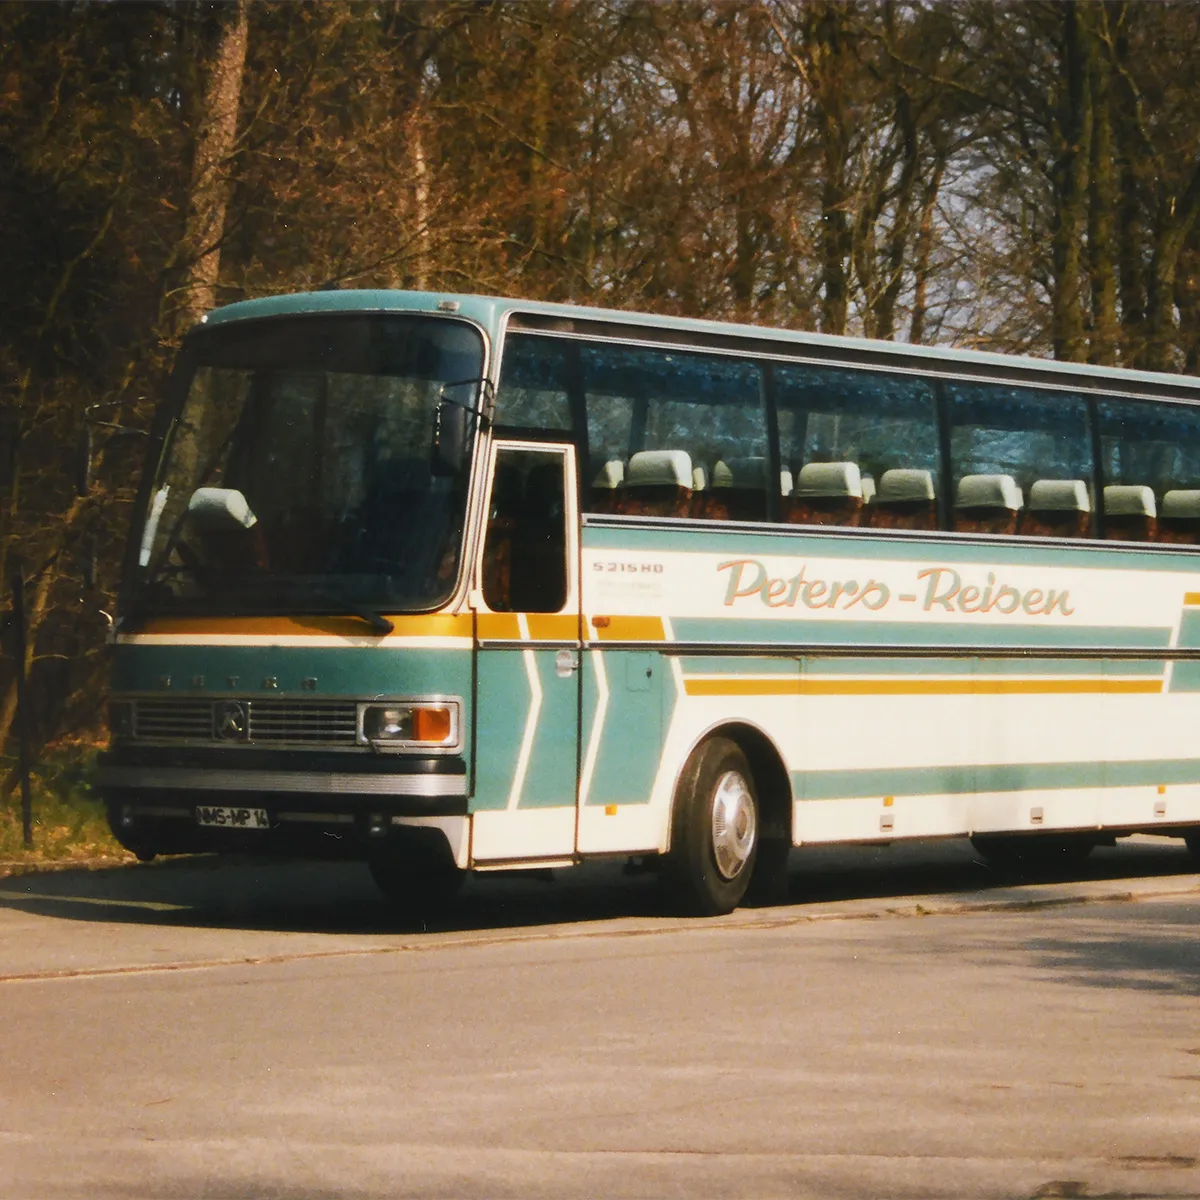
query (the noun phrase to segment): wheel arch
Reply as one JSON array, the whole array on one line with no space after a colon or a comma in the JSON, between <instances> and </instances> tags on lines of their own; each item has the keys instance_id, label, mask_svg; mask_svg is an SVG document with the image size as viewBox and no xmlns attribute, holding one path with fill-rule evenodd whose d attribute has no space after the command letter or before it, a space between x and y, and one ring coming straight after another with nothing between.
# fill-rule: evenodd
<instances>
[{"instance_id":1,"label":"wheel arch","mask_svg":"<svg viewBox=\"0 0 1200 1200\"><path fill-rule=\"evenodd\" d=\"M767 840L792 842L792 806L793 798L791 781L780 752L772 739L759 727L744 721L730 721L709 727L693 741L683 759L683 763L687 762L699 746L712 737L724 737L735 743L745 755L751 771L759 805L761 837ZM673 833L672 828L668 833L668 846ZM679 788L678 774L673 792ZM672 805L671 821L673 825L674 813Z\"/></svg>"}]
</instances>

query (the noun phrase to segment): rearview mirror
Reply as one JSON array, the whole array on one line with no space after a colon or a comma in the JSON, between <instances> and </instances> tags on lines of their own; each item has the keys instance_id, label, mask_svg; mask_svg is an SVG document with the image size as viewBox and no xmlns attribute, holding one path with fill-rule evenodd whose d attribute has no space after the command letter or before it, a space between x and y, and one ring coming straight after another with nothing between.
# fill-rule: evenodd
<instances>
[{"instance_id":1,"label":"rearview mirror","mask_svg":"<svg viewBox=\"0 0 1200 1200\"><path fill-rule=\"evenodd\" d=\"M476 427L483 426L491 419L493 404L492 385L488 379L471 379L443 384L434 413L432 440L431 471L436 476L455 475L464 469L469 458L471 446L471 437ZM458 392L463 398L456 398L453 392Z\"/></svg>"}]
</instances>

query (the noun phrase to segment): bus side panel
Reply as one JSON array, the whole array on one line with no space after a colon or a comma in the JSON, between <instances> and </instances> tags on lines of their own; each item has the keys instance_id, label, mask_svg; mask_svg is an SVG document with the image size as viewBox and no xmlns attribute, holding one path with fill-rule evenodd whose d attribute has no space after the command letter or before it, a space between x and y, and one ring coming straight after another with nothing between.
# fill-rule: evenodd
<instances>
[{"instance_id":1,"label":"bus side panel","mask_svg":"<svg viewBox=\"0 0 1200 1200\"><path fill-rule=\"evenodd\" d=\"M1200 646L1200 570L1193 556L1158 551L958 537L904 538L692 525L645 527L614 523L587 530L585 573L593 569L607 584L585 598L591 637L631 642L664 638L680 700L668 722L651 802L668 814L674 779L691 748L708 731L731 722L755 726L778 748L792 782L794 841L852 842L1004 831L1168 828L1200 820L1200 764L1193 730L1200 726L1200 668L1154 655L1156 649Z\"/></svg>"}]
</instances>

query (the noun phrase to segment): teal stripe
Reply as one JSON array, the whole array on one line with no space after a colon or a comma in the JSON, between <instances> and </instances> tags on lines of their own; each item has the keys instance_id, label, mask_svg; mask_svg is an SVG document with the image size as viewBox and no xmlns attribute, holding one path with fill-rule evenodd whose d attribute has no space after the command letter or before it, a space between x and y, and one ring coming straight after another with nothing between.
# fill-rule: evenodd
<instances>
[{"instance_id":1,"label":"teal stripe","mask_svg":"<svg viewBox=\"0 0 1200 1200\"><path fill-rule=\"evenodd\" d=\"M822 645L922 645L976 647L1028 646L1051 649L1093 648L1154 649L1170 646L1170 628L1089 626L1081 628L1022 625L992 626L942 622L870 622L832 619L821 621L777 619L672 617L672 625L677 642L694 642Z\"/></svg>"},{"instance_id":2,"label":"teal stripe","mask_svg":"<svg viewBox=\"0 0 1200 1200\"><path fill-rule=\"evenodd\" d=\"M794 796L803 801L945 794L959 795L976 793L1200 783L1200 758L1116 762L1087 762L909 767L792 772Z\"/></svg>"},{"instance_id":3,"label":"teal stripe","mask_svg":"<svg viewBox=\"0 0 1200 1200\"><path fill-rule=\"evenodd\" d=\"M1195 548L1145 550L1138 547L1118 551L1105 541L1083 546L1021 544L1000 539L987 543L962 543L933 535L927 540L913 540L881 534L873 537L819 536L788 526L779 526L772 532L731 529L727 531L693 528L682 522L674 528L585 526L583 533L584 548L602 550L634 550L734 554L739 557L788 556L798 558L844 558L920 562L932 566L957 564L1078 566L1195 574L1200 567Z\"/></svg>"}]
</instances>

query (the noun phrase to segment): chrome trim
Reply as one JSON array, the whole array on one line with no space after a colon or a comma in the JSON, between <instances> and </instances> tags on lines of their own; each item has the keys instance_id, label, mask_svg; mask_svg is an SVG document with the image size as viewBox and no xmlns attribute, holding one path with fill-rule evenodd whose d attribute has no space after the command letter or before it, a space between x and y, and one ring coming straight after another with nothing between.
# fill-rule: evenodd
<instances>
[{"instance_id":1,"label":"chrome trim","mask_svg":"<svg viewBox=\"0 0 1200 1200\"><path fill-rule=\"evenodd\" d=\"M888 644L848 643L727 643L660 641L591 641L584 642L584 649L596 651L656 651L668 657L747 657L789 659L850 658L958 658L1056 660L1200 661L1200 647L1143 647L1064 646L957 644Z\"/></svg>"},{"instance_id":2,"label":"chrome trim","mask_svg":"<svg viewBox=\"0 0 1200 1200\"><path fill-rule=\"evenodd\" d=\"M109 766L100 768L98 782L101 787L212 791L323 793L343 795L380 795L437 797L467 795L467 779L465 775L397 774L375 775L339 773L227 770Z\"/></svg>"}]
</instances>

